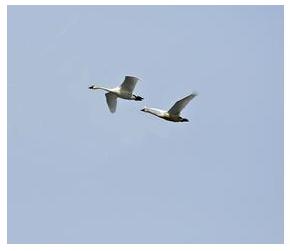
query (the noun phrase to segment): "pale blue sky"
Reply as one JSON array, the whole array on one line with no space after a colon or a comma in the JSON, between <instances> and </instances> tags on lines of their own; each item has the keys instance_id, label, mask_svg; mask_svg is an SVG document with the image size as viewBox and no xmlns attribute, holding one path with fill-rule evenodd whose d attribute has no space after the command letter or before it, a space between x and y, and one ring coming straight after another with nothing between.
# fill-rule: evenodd
<instances>
[{"instance_id":1,"label":"pale blue sky","mask_svg":"<svg viewBox=\"0 0 290 251\"><path fill-rule=\"evenodd\" d=\"M279 243L283 242L283 6L171 6L109 7L92 6L58 7L8 6L8 243ZM94 93L87 88L90 84L101 83L110 88L121 83L125 75L134 75L144 79L136 86L136 93L144 97L144 102L119 100L116 114L110 114L102 91ZM175 101L196 90L199 94L182 112L191 123L173 123L139 112L144 105L168 109Z\"/></svg>"}]
</instances>

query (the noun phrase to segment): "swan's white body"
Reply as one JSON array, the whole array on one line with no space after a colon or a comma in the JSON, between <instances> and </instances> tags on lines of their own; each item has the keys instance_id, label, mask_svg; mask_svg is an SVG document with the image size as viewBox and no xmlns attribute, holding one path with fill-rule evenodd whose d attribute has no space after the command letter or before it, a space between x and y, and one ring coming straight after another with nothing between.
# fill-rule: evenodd
<instances>
[{"instance_id":1,"label":"swan's white body","mask_svg":"<svg viewBox=\"0 0 290 251\"><path fill-rule=\"evenodd\" d=\"M182 110L197 94L195 93L196 94L191 94L184 98L176 102L168 111L162 110L155 108L148 108L146 107L141 110L141 111L149 113L163 119L174 122L188 122L189 120L180 116L180 114Z\"/></svg>"},{"instance_id":2,"label":"swan's white body","mask_svg":"<svg viewBox=\"0 0 290 251\"><path fill-rule=\"evenodd\" d=\"M133 94L133 89L134 91L135 86L139 79L136 77L130 76L126 76L123 82L120 86L113 88L109 88L101 87L94 85L90 86L89 89L98 90L102 90L107 91L106 96L106 100L109 108L112 113L116 112L117 102L117 98L121 98L123 99L139 101L143 100L143 98L139 96Z\"/></svg>"}]
</instances>

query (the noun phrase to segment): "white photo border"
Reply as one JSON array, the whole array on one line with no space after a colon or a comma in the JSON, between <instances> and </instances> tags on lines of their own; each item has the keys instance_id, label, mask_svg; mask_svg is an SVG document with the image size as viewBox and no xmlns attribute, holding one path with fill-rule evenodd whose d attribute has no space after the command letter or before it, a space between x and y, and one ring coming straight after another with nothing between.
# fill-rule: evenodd
<instances>
[{"instance_id":1,"label":"white photo border","mask_svg":"<svg viewBox=\"0 0 290 251\"><path fill-rule=\"evenodd\" d=\"M289 212L289 193L290 189L289 182L289 168L290 162L287 153L289 149L289 83L289 47L290 43L289 38L289 5L286 0L231 0L216 1L212 0L130 0L0 0L0 61L0 132L0 171L0 197L1 201L0 220L0 250L19 250L23 251L44 250L68 250L72 251L77 250L124 250L128 251L133 250L146 250L150 249L157 250L220 250L224 251L231 250L243 250L247 249L254 250L261 250L265 251L270 250L289 250ZM284 7L284 244L7 244L7 6L10 5L283 5Z\"/></svg>"}]
</instances>

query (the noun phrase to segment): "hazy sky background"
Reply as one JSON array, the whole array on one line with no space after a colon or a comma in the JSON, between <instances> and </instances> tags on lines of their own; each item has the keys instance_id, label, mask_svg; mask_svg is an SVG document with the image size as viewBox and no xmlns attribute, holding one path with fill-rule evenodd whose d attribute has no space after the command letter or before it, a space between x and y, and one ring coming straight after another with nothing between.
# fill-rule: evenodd
<instances>
[{"instance_id":1,"label":"hazy sky background","mask_svg":"<svg viewBox=\"0 0 290 251\"><path fill-rule=\"evenodd\" d=\"M204 6L106 7L93 6L58 7L8 6L8 243L279 243L283 242L283 6ZM126 74L143 78L134 91L145 98L143 102L119 100L116 114L109 113L103 92L93 92L87 88L90 84L99 83L109 87L118 86ZM144 105L168 110L177 100L196 90L200 94L182 112L191 123L172 123L140 112Z\"/></svg>"}]
</instances>

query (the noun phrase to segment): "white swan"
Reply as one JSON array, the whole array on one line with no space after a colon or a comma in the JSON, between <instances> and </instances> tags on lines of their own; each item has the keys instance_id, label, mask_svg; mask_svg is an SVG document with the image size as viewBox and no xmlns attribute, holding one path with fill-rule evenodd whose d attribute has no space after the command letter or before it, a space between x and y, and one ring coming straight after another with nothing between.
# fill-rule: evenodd
<instances>
[{"instance_id":1,"label":"white swan","mask_svg":"<svg viewBox=\"0 0 290 251\"><path fill-rule=\"evenodd\" d=\"M113 114L116 110L117 102L118 97L123 99L139 101L143 100L143 98L139 96L133 94L133 91L138 80L140 80L136 77L132 76L125 76L123 83L119 86L111 89L103 87L99 87L95 85L90 86L89 89L97 90L100 89L108 92L105 94L107 103L110 110Z\"/></svg>"},{"instance_id":2,"label":"white swan","mask_svg":"<svg viewBox=\"0 0 290 251\"><path fill-rule=\"evenodd\" d=\"M188 122L189 120L180 116L180 114L182 110L197 94L195 93L193 93L178 101L167 111L162 110L155 108L148 108L146 107L141 110L141 111L149 113L159 117L166 120L176 122Z\"/></svg>"}]
</instances>

